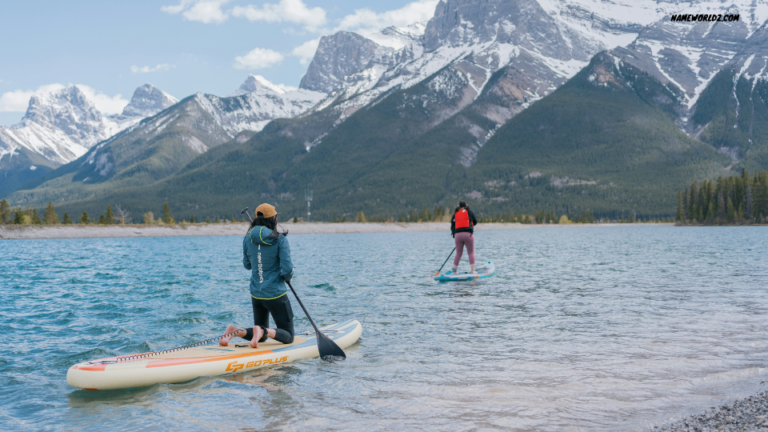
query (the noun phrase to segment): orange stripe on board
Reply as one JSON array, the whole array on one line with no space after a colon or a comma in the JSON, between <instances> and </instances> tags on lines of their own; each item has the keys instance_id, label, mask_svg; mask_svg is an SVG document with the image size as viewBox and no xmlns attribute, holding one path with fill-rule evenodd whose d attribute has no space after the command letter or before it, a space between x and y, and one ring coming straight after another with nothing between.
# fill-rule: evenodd
<instances>
[{"instance_id":1,"label":"orange stripe on board","mask_svg":"<svg viewBox=\"0 0 768 432\"><path fill-rule=\"evenodd\" d=\"M249 357L273 353L270 349L266 351L261 351L254 353L249 353L226 356L202 358L179 359L159 360L152 360L144 367L148 368L172 366L188 364L192 364L216 361L224 360L228 360Z\"/></svg>"},{"instance_id":2,"label":"orange stripe on board","mask_svg":"<svg viewBox=\"0 0 768 432\"><path fill-rule=\"evenodd\" d=\"M104 371L107 365L106 364L102 364L100 365L88 366L84 366L79 368L80 370L93 371Z\"/></svg>"}]
</instances>

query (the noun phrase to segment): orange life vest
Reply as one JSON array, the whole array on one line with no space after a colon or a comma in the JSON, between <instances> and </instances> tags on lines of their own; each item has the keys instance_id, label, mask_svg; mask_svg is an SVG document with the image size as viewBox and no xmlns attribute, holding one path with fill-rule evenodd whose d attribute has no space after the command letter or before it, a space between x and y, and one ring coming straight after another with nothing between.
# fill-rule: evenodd
<instances>
[{"instance_id":1,"label":"orange life vest","mask_svg":"<svg viewBox=\"0 0 768 432\"><path fill-rule=\"evenodd\" d=\"M470 223L469 215L466 209L461 209L455 213L455 229L467 228L471 226L471 221Z\"/></svg>"}]
</instances>

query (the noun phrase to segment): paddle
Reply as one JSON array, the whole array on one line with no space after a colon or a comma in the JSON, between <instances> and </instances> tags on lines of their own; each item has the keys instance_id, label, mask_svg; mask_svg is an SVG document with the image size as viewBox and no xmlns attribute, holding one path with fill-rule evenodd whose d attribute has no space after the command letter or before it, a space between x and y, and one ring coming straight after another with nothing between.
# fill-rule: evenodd
<instances>
[{"instance_id":1,"label":"paddle","mask_svg":"<svg viewBox=\"0 0 768 432\"><path fill-rule=\"evenodd\" d=\"M456 248L454 247L452 251L446 259L443 264L437 272L436 272L434 276L437 277L444 266L453 254L454 253Z\"/></svg>"},{"instance_id":2,"label":"paddle","mask_svg":"<svg viewBox=\"0 0 768 432\"><path fill-rule=\"evenodd\" d=\"M290 281L286 281L305 314L316 332L316 336L319 354L323 360L330 361L345 360L346 356L343 350L317 327L314 321L300 299L296 291L293 287ZM252 222L253 220L248 211L247 206L241 213L241 214L245 213Z\"/></svg>"},{"instance_id":3,"label":"paddle","mask_svg":"<svg viewBox=\"0 0 768 432\"><path fill-rule=\"evenodd\" d=\"M329 361L344 360L346 359L346 355L342 349L318 328L297 294L290 281L286 281L286 282L290 288L313 327L316 333L316 337L320 356L323 360Z\"/></svg>"}]
</instances>

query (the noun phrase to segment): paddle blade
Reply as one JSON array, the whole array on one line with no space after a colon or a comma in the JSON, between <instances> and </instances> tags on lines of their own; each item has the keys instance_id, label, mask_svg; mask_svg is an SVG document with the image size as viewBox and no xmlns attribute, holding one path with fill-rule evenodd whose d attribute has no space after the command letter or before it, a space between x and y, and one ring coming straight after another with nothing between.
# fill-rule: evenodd
<instances>
[{"instance_id":1,"label":"paddle blade","mask_svg":"<svg viewBox=\"0 0 768 432\"><path fill-rule=\"evenodd\" d=\"M346 360L346 355L342 349L326 335L320 331L316 331L319 354L322 359L329 362L338 361Z\"/></svg>"}]
</instances>

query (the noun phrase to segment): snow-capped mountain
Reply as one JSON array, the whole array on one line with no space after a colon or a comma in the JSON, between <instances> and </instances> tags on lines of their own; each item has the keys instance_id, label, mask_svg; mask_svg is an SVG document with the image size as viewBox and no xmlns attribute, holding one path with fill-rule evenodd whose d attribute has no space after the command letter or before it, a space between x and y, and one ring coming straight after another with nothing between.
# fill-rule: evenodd
<instances>
[{"instance_id":1,"label":"snow-capped mountain","mask_svg":"<svg viewBox=\"0 0 768 432\"><path fill-rule=\"evenodd\" d=\"M600 51L615 49L615 53L661 80L678 86L685 94L685 104L690 108L713 75L733 58L747 39L768 20L768 4L751 0L734 0L726 4L716 1L693 1L682 4L674 0L515 0L443 0L437 5L434 17L425 25L402 29L393 28L365 37L354 33L342 32L321 38L319 48L301 84L301 88L321 88L334 94L315 109L333 107L339 121L391 91L408 88L438 76L433 86L436 93L466 93L455 106L446 106L441 118L446 118L470 105L480 114L500 126L535 101L549 94L587 65L590 59ZM669 16L678 13L740 13L737 23L689 23L669 22ZM470 121L467 126L478 138L478 147L493 130ZM397 32L395 39L407 43L385 44ZM490 97L478 98L485 91Z\"/></svg>"},{"instance_id":2,"label":"snow-capped mountain","mask_svg":"<svg viewBox=\"0 0 768 432\"><path fill-rule=\"evenodd\" d=\"M415 25L405 29L390 28L367 37L352 33L342 32L322 38L317 52L301 84L301 88L321 88L335 94L315 109L334 106L340 121L384 94L397 89L407 89L437 74L442 77L434 84L435 92L464 93L464 97L454 106L448 106L439 117L444 119L473 103L484 90L494 73L502 69L508 69L489 91L496 91L501 97L497 104L482 109L483 115L500 125L533 102L549 94L586 65L591 57L600 51L631 43L646 24L660 19L665 13L655 0L645 0L610 3L615 8L607 10L604 3L588 0L573 0L565 2L527 0L509 1L444 0L438 4L433 18L425 25ZM457 88L446 89L449 82ZM644 12L640 15L631 14L639 10Z\"/></svg>"},{"instance_id":3,"label":"snow-capped mountain","mask_svg":"<svg viewBox=\"0 0 768 432\"><path fill-rule=\"evenodd\" d=\"M122 117L149 117L173 105L179 101L176 98L149 84L146 84L136 89L129 104L124 109L122 113Z\"/></svg>"},{"instance_id":4,"label":"snow-capped mountain","mask_svg":"<svg viewBox=\"0 0 768 432\"><path fill-rule=\"evenodd\" d=\"M194 94L195 101L219 123L232 137L245 130L260 131L270 121L277 118L291 118L306 112L327 96L325 93L310 90L293 88L274 84L261 76L249 75L243 84L234 92L225 98L201 93Z\"/></svg>"},{"instance_id":5,"label":"snow-capped mountain","mask_svg":"<svg viewBox=\"0 0 768 432\"><path fill-rule=\"evenodd\" d=\"M122 130L135 124L144 118L175 104L178 100L147 83L135 91L130 103L125 107L122 114L109 116L103 115L76 84L48 94L32 97L25 115L19 124L10 127L0 127L0 155L24 148L43 157L56 166L69 162L84 154L90 147Z\"/></svg>"}]
</instances>

